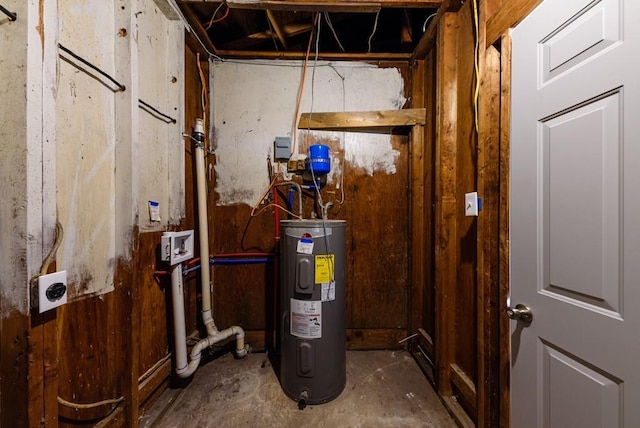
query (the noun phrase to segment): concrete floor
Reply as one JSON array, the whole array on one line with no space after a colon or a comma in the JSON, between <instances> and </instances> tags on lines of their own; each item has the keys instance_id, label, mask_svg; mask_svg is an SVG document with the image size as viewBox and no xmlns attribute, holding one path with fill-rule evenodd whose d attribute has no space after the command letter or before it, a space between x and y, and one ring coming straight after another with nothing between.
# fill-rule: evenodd
<instances>
[{"instance_id":1,"label":"concrete floor","mask_svg":"<svg viewBox=\"0 0 640 428\"><path fill-rule=\"evenodd\" d=\"M205 427L332 427L457 427L411 356L405 351L353 351L347 353L347 381L345 389L339 397L328 403L299 410L296 403L284 394L266 354L260 353L251 354L241 360L236 360L229 353L200 367L189 385L183 389L167 389L141 419L141 427L175 427L182 426Z\"/></svg>"}]
</instances>

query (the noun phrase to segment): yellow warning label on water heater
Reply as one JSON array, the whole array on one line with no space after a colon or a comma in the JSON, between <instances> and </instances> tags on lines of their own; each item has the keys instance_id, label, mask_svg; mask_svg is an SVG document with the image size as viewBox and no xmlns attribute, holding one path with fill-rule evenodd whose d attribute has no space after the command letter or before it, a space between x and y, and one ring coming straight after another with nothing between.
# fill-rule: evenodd
<instances>
[{"instance_id":1,"label":"yellow warning label on water heater","mask_svg":"<svg viewBox=\"0 0 640 428\"><path fill-rule=\"evenodd\" d=\"M334 263L334 255L333 254L329 255L315 255L315 283L317 284L328 283L333 281Z\"/></svg>"}]
</instances>

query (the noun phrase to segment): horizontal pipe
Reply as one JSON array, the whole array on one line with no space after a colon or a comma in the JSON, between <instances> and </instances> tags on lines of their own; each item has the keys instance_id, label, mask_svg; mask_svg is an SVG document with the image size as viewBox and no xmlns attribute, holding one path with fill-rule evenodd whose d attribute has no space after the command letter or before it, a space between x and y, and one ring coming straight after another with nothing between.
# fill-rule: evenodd
<instances>
[{"instance_id":1,"label":"horizontal pipe","mask_svg":"<svg viewBox=\"0 0 640 428\"><path fill-rule=\"evenodd\" d=\"M220 258L228 258L233 257L231 258L244 257L270 257L274 256L270 253L262 253L256 252L254 253L229 253L215 254L215 255L211 257L215 259Z\"/></svg>"},{"instance_id":2,"label":"horizontal pipe","mask_svg":"<svg viewBox=\"0 0 640 428\"><path fill-rule=\"evenodd\" d=\"M255 264L266 263L270 261L270 258L257 258L253 259L228 259L216 260L214 259L212 264L217 265L232 265L251 264Z\"/></svg>"}]
</instances>

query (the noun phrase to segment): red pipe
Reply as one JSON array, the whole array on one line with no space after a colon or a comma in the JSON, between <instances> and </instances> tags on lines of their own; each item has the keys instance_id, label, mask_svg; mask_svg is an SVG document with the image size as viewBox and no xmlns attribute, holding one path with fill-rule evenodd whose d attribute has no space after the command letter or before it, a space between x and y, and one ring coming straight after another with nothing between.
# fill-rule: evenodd
<instances>
[{"instance_id":1,"label":"red pipe","mask_svg":"<svg viewBox=\"0 0 640 428\"><path fill-rule=\"evenodd\" d=\"M271 253L266 253L255 252L251 253L228 253L216 254L211 257L216 258L227 258L248 257L268 257L272 255Z\"/></svg>"},{"instance_id":2,"label":"red pipe","mask_svg":"<svg viewBox=\"0 0 640 428\"><path fill-rule=\"evenodd\" d=\"M279 277L278 272L279 267L278 264L278 260L280 237L279 208L274 208L275 234L275 244L274 249L275 255L273 263L274 272L273 295L273 344L272 342L273 350L277 348L276 338L277 336L277 320L278 282ZM277 189L275 185L273 188L274 204L278 205Z\"/></svg>"}]
</instances>

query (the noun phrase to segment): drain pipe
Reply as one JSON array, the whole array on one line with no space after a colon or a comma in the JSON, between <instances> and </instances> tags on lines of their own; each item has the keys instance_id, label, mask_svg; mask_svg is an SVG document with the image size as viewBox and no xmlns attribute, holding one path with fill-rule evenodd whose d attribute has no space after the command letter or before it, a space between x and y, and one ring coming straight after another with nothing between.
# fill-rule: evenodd
<instances>
[{"instance_id":1,"label":"drain pipe","mask_svg":"<svg viewBox=\"0 0 640 428\"><path fill-rule=\"evenodd\" d=\"M201 270L202 300L202 317L207 333L207 337L199 341L192 349L188 364L187 359L186 339L184 315L184 302L182 280L182 266L178 265L172 272L172 291L174 315L174 327L176 355L176 373L179 377L184 378L191 376L199 365L202 351L211 346L234 335L236 336L236 355L240 358L246 356L247 352L244 341L245 334L241 327L235 325L219 332L212 317L212 310L210 267L206 262ZM194 130L196 169L196 179L200 253L205 255L204 261L208 259L209 252L206 187L204 156L204 128L202 119L196 119Z\"/></svg>"}]
</instances>

